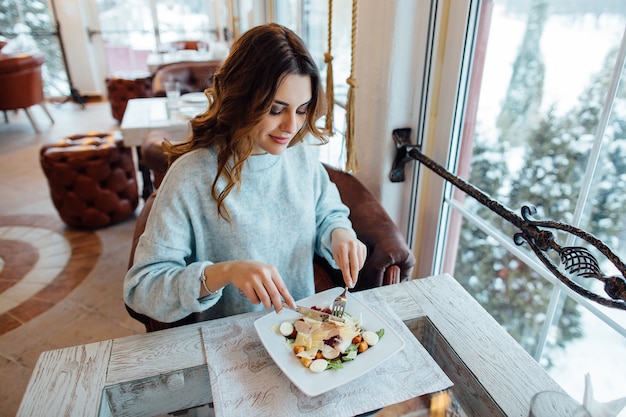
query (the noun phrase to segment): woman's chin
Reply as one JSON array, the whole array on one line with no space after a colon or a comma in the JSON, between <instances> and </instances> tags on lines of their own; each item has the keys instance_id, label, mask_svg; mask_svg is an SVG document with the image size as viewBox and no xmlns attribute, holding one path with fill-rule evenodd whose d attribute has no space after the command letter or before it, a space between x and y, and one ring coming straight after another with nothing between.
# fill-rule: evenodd
<instances>
[{"instance_id":1,"label":"woman's chin","mask_svg":"<svg viewBox=\"0 0 626 417\"><path fill-rule=\"evenodd\" d=\"M272 144L272 145L265 148L264 151L270 154L275 155L279 155L283 153L287 148L289 144Z\"/></svg>"}]
</instances>

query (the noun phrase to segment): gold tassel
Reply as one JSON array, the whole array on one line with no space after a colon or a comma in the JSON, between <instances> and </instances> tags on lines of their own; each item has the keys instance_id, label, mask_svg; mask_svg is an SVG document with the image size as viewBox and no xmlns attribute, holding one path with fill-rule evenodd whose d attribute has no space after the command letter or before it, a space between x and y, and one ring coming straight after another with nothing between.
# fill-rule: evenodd
<instances>
[{"instance_id":1,"label":"gold tassel","mask_svg":"<svg viewBox=\"0 0 626 417\"><path fill-rule=\"evenodd\" d=\"M356 154L355 121L356 113L355 106L356 94L355 90L358 86L354 74L354 69L356 50L357 16L358 12L358 0L352 0L352 23L351 46L352 57L351 58L351 67L350 76L347 80L349 87L347 96L346 113L346 132L345 136L346 142L346 171L355 173L358 169L358 162Z\"/></svg>"},{"instance_id":2,"label":"gold tassel","mask_svg":"<svg viewBox=\"0 0 626 417\"><path fill-rule=\"evenodd\" d=\"M326 95L327 106L325 126L328 136L333 136L334 103L334 85L332 61L333 61L332 50L332 29L333 7L333 1L329 0L328 18L328 50L324 55L324 59L327 66Z\"/></svg>"}]
</instances>

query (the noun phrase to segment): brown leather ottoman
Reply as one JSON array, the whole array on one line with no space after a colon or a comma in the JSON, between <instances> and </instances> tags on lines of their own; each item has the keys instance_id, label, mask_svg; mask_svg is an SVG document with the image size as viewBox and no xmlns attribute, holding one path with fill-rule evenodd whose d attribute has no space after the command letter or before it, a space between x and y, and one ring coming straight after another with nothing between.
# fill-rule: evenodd
<instances>
[{"instance_id":1,"label":"brown leather ottoman","mask_svg":"<svg viewBox=\"0 0 626 417\"><path fill-rule=\"evenodd\" d=\"M110 225L126 219L133 215L138 203L138 189L131 149L123 146L119 132L109 133L91 132L67 137L58 143L42 147L40 154L40 163L47 177L53 202L60 216L65 223L73 227L94 229Z\"/></svg>"}]
</instances>

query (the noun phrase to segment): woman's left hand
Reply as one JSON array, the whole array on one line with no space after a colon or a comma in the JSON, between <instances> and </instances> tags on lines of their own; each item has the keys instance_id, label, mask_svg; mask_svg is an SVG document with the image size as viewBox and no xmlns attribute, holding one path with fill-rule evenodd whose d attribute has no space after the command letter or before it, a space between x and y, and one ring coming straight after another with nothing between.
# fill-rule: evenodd
<instances>
[{"instance_id":1,"label":"woman's left hand","mask_svg":"<svg viewBox=\"0 0 626 417\"><path fill-rule=\"evenodd\" d=\"M367 253L367 248L363 243L353 236L352 232L342 228L338 228L332 231L331 242L331 248L334 260L341 270L346 286L352 288L356 285L358 278L358 274L364 264Z\"/></svg>"}]
</instances>

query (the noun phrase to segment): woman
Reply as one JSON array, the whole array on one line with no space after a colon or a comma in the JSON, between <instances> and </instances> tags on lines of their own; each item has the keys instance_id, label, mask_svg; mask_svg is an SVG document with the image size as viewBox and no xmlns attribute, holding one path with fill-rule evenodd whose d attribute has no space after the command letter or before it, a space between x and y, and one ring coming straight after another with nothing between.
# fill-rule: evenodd
<instances>
[{"instance_id":1,"label":"woman","mask_svg":"<svg viewBox=\"0 0 626 417\"><path fill-rule=\"evenodd\" d=\"M126 277L124 287L125 302L134 310L162 322L172 322L199 311L203 320L273 307L279 312L283 301L294 308L295 300L314 294L313 254L318 253L341 270L347 286L354 286L366 255L366 247L357 239L348 219L348 209L342 204L337 189L316 157L315 146L305 143L305 136L314 136L321 144L327 141L315 124L324 110L324 97L318 70L300 38L288 29L276 24L268 24L251 29L234 44L230 55L215 75L213 86L207 93L210 103L208 110L191 121L193 135L181 144L164 143L164 148L170 159L170 166L154 202L145 230L138 243L133 264Z\"/></svg>"}]
</instances>

